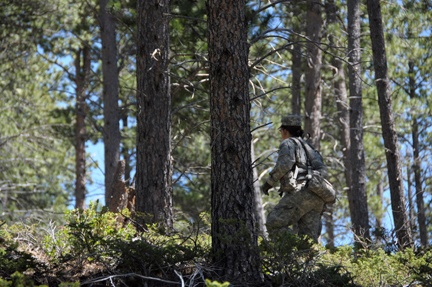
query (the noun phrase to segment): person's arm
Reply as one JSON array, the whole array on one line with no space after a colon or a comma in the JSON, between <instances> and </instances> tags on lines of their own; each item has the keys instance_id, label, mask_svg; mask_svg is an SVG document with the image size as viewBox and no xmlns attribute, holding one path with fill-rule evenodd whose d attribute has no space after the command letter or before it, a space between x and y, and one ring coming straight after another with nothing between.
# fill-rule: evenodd
<instances>
[{"instance_id":1,"label":"person's arm","mask_svg":"<svg viewBox=\"0 0 432 287\"><path fill-rule=\"evenodd\" d=\"M277 161L275 167L270 171L269 176L266 181L262 187L263 194L268 194L268 190L273 187L277 185L281 178L287 174L293 167L295 163L295 147L292 141L286 140L282 142L279 148L279 153Z\"/></svg>"}]
</instances>

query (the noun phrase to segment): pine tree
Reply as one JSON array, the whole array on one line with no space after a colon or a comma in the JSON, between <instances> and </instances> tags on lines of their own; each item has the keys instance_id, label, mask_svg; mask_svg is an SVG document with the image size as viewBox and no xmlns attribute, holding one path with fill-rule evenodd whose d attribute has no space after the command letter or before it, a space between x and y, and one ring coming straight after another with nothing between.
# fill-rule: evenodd
<instances>
[{"instance_id":1,"label":"pine tree","mask_svg":"<svg viewBox=\"0 0 432 287\"><path fill-rule=\"evenodd\" d=\"M243 284L250 282L256 283L260 281L260 268L257 241L256 221L254 215L254 200L251 152L250 111L248 84L249 80L247 31L245 15L245 1L231 0L210 0L208 4L208 24L209 36L208 41L210 72L211 142L212 154L211 172L212 236L212 249L213 261L223 278Z\"/></svg>"},{"instance_id":2,"label":"pine tree","mask_svg":"<svg viewBox=\"0 0 432 287\"><path fill-rule=\"evenodd\" d=\"M392 102L389 83L385 45L381 9L379 0L367 0L367 7L369 19L370 35L372 47L375 73L375 81L377 89L383 138L384 142L390 188L392 211L399 247L403 248L412 246L412 238L408 220L403 189L403 185L397 136L395 128L394 116L392 112Z\"/></svg>"},{"instance_id":3,"label":"pine tree","mask_svg":"<svg viewBox=\"0 0 432 287\"><path fill-rule=\"evenodd\" d=\"M149 223L158 223L169 229L173 226L172 203L172 177L171 142L171 102L169 68L169 0L152 0L150 1L138 1L137 11L138 15L137 77L137 154L136 187L136 211L144 214L149 217L144 220Z\"/></svg>"}]
</instances>

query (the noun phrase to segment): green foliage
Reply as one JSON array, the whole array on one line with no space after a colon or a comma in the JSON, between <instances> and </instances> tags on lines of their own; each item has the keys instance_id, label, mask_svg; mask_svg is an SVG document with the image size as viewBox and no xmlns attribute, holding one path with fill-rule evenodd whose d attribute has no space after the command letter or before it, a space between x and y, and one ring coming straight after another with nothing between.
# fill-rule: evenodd
<instances>
[{"instance_id":1,"label":"green foliage","mask_svg":"<svg viewBox=\"0 0 432 287\"><path fill-rule=\"evenodd\" d=\"M60 282L59 287L79 287L82 285L78 282L74 282L72 283L61 283Z\"/></svg>"},{"instance_id":2,"label":"green foliage","mask_svg":"<svg viewBox=\"0 0 432 287\"><path fill-rule=\"evenodd\" d=\"M277 242L263 241L261 245L263 249L263 266L265 274L271 278L272 282L278 286L407 286L411 284L422 284L419 286L429 286L432 282L431 272L432 268L432 254L430 249L415 251L411 249L394 253L386 252L380 248L373 250L354 251L351 246L342 246L330 251L295 236L286 234L285 238L279 238Z\"/></svg>"},{"instance_id":3,"label":"green foliage","mask_svg":"<svg viewBox=\"0 0 432 287\"><path fill-rule=\"evenodd\" d=\"M92 203L87 210L74 210L67 214L67 224L62 228L46 237L44 241L44 248L52 264L58 268L58 274L64 274L67 270L60 270L66 266L83 267L84 269L96 266L107 268L113 272L135 273L150 276L157 276L154 274L166 273L169 269L173 275L171 268L188 265L189 263L203 261L210 248L208 236L193 228L184 233L166 234L160 234L156 225L136 226L130 221L128 211L124 210L122 214L114 214L103 209L98 211L98 204Z\"/></svg>"},{"instance_id":4,"label":"green foliage","mask_svg":"<svg viewBox=\"0 0 432 287\"><path fill-rule=\"evenodd\" d=\"M8 277L15 272L23 272L29 269L36 269L41 267L37 261L29 254L18 249L19 245L16 243L7 241L0 244L0 277L8 278Z\"/></svg>"},{"instance_id":5,"label":"green foliage","mask_svg":"<svg viewBox=\"0 0 432 287\"><path fill-rule=\"evenodd\" d=\"M0 287L49 287L46 285L35 285L35 284L32 279L28 277L17 271L18 272L13 273L10 280L2 280L0 277Z\"/></svg>"},{"instance_id":6,"label":"green foliage","mask_svg":"<svg viewBox=\"0 0 432 287\"><path fill-rule=\"evenodd\" d=\"M88 209L84 211L77 209L70 211L66 214L66 219L67 223L65 227L59 230L59 232L45 237L45 251L50 255L53 260L67 261L73 258L79 262L87 262L100 261L104 262L116 254L111 248L110 244L115 241L122 240L129 241L135 232L134 228L130 225L122 226L117 221L117 217L115 214L103 211L98 211L98 203L91 203Z\"/></svg>"},{"instance_id":7,"label":"green foliage","mask_svg":"<svg viewBox=\"0 0 432 287\"><path fill-rule=\"evenodd\" d=\"M221 283L217 281L213 281L208 279L206 279L205 284L206 282L206 287L229 287L230 285L230 283L229 282L225 282Z\"/></svg>"},{"instance_id":8,"label":"green foliage","mask_svg":"<svg viewBox=\"0 0 432 287\"><path fill-rule=\"evenodd\" d=\"M200 283L209 286L229 286L228 282L213 281L205 278L214 278L214 272L211 268L210 249L211 239L208 233L207 216L201 215L202 223L190 226L182 225L182 232L162 235L156 225L140 226L130 219L127 209L120 214L108 213L94 202L89 209L84 211L73 210L67 213L66 225L60 226L52 225L37 229L35 225L29 226L22 224L10 226L4 225L0 233L0 286L34 286L46 282L45 277L52 273L56 278L58 286L79 286L85 280L91 280L100 274L136 274L134 275L111 278L114 282L137 286L156 278L177 282L179 276L174 272L179 272L183 277L197 283L197 274L201 274ZM431 284L432 258L432 249L405 250L391 253L380 249L355 251L351 246L343 246L330 250L309 240L292 235L286 234L270 241L260 240L263 273L267 282L277 286L401 286L417 283L427 287ZM76 281L77 276L81 278L80 282Z\"/></svg>"},{"instance_id":9,"label":"green foliage","mask_svg":"<svg viewBox=\"0 0 432 287\"><path fill-rule=\"evenodd\" d=\"M354 282L353 276L347 272L342 264L326 264L322 261L322 257L325 252L321 246L316 245L309 239L286 233L270 241L263 240L261 244L263 261L263 271L269 278L274 286L357 286Z\"/></svg>"},{"instance_id":10,"label":"green foliage","mask_svg":"<svg viewBox=\"0 0 432 287\"><path fill-rule=\"evenodd\" d=\"M408 249L403 252L396 253L395 256L398 261L403 266L409 271L414 282L418 282L423 286L432 286L432 251L431 247L429 247L424 249L423 248L416 251L412 249Z\"/></svg>"}]
</instances>

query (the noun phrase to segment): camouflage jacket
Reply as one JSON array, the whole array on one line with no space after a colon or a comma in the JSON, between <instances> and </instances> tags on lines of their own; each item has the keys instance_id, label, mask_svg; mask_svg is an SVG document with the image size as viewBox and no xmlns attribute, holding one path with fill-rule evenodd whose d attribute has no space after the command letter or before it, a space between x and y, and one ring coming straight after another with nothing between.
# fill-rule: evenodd
<instances>
[{"instance_id":1,"label":"camouflage jacket","mask_svg":"<svg viewBox=\"0 0 432 287\"><path fill-rule=\"evenodd\" d=\"M307 174L307 156L305 151L302 146L297 144L296 141L291 138L283 140L279 148L277 161L275 167L270 171L269 176L266 181L269 184L273 187L278 185L280 182L280 191L284 192L288 192L296 190L297 185L297 181L303 180ZM294 170L296 165L298 169L297 172L297 176L298 177L294 178Z\"/></svg>"}]
</instances>

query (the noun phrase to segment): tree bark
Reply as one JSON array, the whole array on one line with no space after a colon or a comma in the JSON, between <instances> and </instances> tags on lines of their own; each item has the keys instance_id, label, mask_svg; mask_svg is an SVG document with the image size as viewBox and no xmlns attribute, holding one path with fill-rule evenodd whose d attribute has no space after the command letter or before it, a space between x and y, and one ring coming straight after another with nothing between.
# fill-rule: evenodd
<instances>
[{"instance_id":1,"label":"tree bark","mask_svg":"<svg viewBox=\"0 0 432 287\"><path fill-rule=\"evenodd\" d=\"M290 37L292 43L291 58L292 56L291 70L292 74L291 79L291 114L302 115L301 100L301 79L303 71L302 50L301 51L302 46L298 35L302 34L304 29L300 23L294 23L293 28L294 32ZM291 6L294 14L299 15L304 12L297 3L293 2Z\"/></svg>"},{"instance_id":2,"label":"tree bark","mask_svg":"<svg viewBox=\"0 0 432 287\"><path fill-rule=\"evenodd\" d=\"M307 25L306 30L306 35L308 39L307 46L307 60L305 72L305 112L306 116L305 123L305 131L310 134L312 143L316 149L320 149L320 126L322 101L321 88L321 76L322 52L319 46L320 45L322 28L321 1L308 0L307 3L308 8L306 16L306 21Z\"/></svg>"},{"instance_id":3,"label":"tree bark","mask_svg":"<svg viewBox=\"0 0 432 287\"><path fill-rule=\"evenodd\" d=\"M124 143L121 147L121 153L122 157L125 161L125 180L128 186L133 185L135 184L133 180L131 178L132 167L131 166L131 152L129 147L125 144ZM121 117L123 131L128 129L128 116L126 112L124 112Z\"/></svg>"},{"instance_id":4,"label":"tree bark","mask_svg":"<svg viewBox=\"0 0 432 287\"><path fill-rule=\"evenodd\" d=\"M253 176L254 182L253 184L254 188L254 192L255 208L254 206L255 215L259 232L262 237L267 237L267 235L266 220L262 201L262 197L261 188L258 178L259 177L258 172L256 167L254 166L253 168ZM252 140L251 147L251 158L252 164L255 165L256 160L254 143Z\"/></svg>"},{"instance_id":5,"label":"tree bark","mask_svg":"<svg viewBox=\"0 0 432 287\"><path fill-rule=\"evenodd\" d=\"M385 45L380 3L380 0L367 0L367 7L369 19L370 34L375 72L375 80L377 89L380 114L383 137L386 156L391 199L392 211L397 239L400 248L411 247L413 243L406 210L400 162L400 154L398 148L398 141L394 121L392 109L392 102L389 83Z\"/></svg>"},{"instance_id":6,"label":"tree bark","mask_svg":"<svg viewBox=\"0 0 432 287\"><path fill-rule=\"evenodd\" d=\"M350 112L350 145L347 159L350 163L346 168L350 170L348 173L351 177L349 181L348 198L352 226L358 246L361 246L362 241L371 242L366 189L366 174L365 157L363 141L363 116L362 93L361 64L361 52L360 39L361 35L360 0L348 0L348 38L349 78L350 102L349 100Z\"/></svg>"},{"instance_id":7,"label":"tree bark","mask_svg":"<svg viewBox=\"0 0 432 287\"><path fill-rule=\"evenodd\" d=\"M349 159L349 152L350 140L349 135L350 131L349 126L349 118L348 99L347 94L345 68L343 62L340 58L333 56L331 59L331 63L333 71L333 86L338 114L338 119L340 135L339 134L343 154L344 172L347 186L350 186ZM330 247L334 247L335 238L334 229L333 208L329 208L328 212L324 213L324 217L326 230L327 244ZM335 25L337 22L337 8L333 0L328 0L326 4L326 13L329 24ZM337 36L330 34L328 36L332 53L336 56L338 51L332 47L337 47L340 45L337 41Z\"/></svg>"},{"instance_id":8,"label":"tree bark","mask_svg":"<svg viewBox=\"0 0 432 287\"><path fill-rule=\"evenodd\" d=\"M250 104L248 85L249 77L248 60L249 46L247 42L247 31L245 15L245 0L208 0L208 22L209 36L208 40L210 73L211 148L212 162L211 162L212 250L213 261L223 279L243 285L252 282L256 283L261 281L261 275L257 239L256 220L254 214L254 194L251 155Z\"/></svg>"},{"instance_id":9,"label":"tree bark","mask_svg":"<svg viewBox=\"0 0 432 287\"><path fill-rule=\"evenodd\" d=\"M137 76L137 164L136 187L136 211L145 214L144 222L158 223L170 229L173 223L172 212L172 172L171 149L171 104L169 70L169 0L147 0L138 2L137 6L138 18Z\"/></svg>"},{"instance_id":10,"label":"tree bark","mask_svg":"<svg viewBox=\"0 0 432 287\"><path fill-rule=\"evenodd\" d=\"M119 108L118 104L119 96L119 83L117 61L117 47L116 38L115 21L113 17L109 12L107 8L108 0L100 0L100 13L99 18L101 31L102 49L102 62L103 84L103 100L104 126L103 130L104 150L105 182L105 202L108 207L112 195L110 192L113 179L120 156L120 139L119 116Z\"/></svg>"},{"instance_id":11,"label":"tree bark","mask_svg":"<svg viewBox=\"0 0 432 287\"><path fill-rule=\"evenodd\" d=\"M301 115L301 83L302 67L301 46L298 42L298 37L294 35L293 40L293 49L291 53L292 55L292 69L291 100L291 114Z\"/></svg>"},{"instance_id":12,"label":"tree bark","mask_svg":"<svg viewBox=\"0 0 432 287\"><path fill-rule=\"evenodd\" d=\"M76 102L75 106L76 110L75 137L75 171L76 175L75 196L75 208L83 209L85 208L86 186L86 170L85 143L87 139L87 133L85 120L87 115L86 93L90 77L90 65L91 61L90 56L90 48L86 45L77 51L74 61L75 69L76 73L75 77L76 91Z\"/></svg>"},{"instance_id":13,"label":"tree bark","mask_svg":"<svg viewBox=\"0 0 432 287\"><path fill-rule=\"evenodd\" d=\"M413 167L414 175L416 206L417 204L417 217L419 228L420 238L420 242L422 246L428 246L429 244L428 236L424 203L424 194L422 182L421 177L421 161L420 156L419 131L418 117L414 113L412 121L412 133L413 151L414 163ZM413 61L409 61L409 68L408 72L409 76L409 91L411 100L416 98L416 84L414 76L414 65Z\"/></svg>"}]
</instances>

